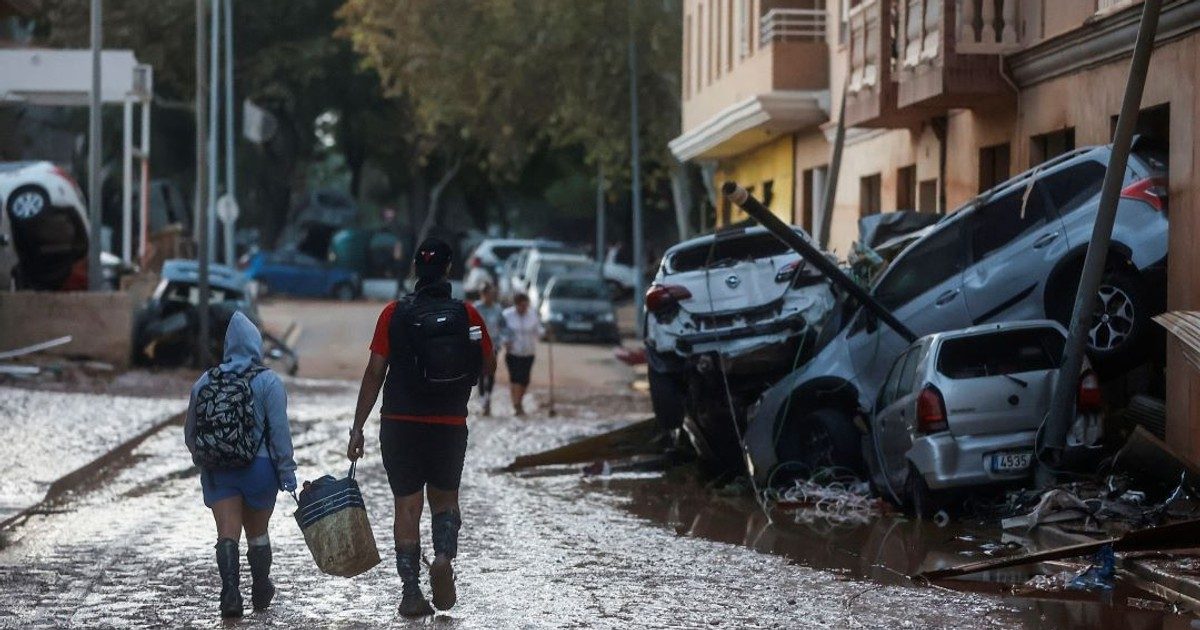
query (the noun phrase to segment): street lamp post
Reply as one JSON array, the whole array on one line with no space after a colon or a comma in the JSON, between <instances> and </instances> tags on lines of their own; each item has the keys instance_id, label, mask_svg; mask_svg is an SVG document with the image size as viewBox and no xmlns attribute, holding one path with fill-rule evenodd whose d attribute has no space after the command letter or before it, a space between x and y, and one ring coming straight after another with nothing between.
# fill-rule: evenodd
<instances>
[{"instance_id":1,"label":"street lamp post","mask_svg":"<svg viewBox=\"0 0 1200 630\"><path fill-rule=\"evenodd\" d=\"M638 104L637 56L635 21L636 0L629 0L629 33L628 56L630 78L631 170L631 182L633 233L633 255L635 314L638 335L642 333L642 314L644 303L644 261L643 224L641 191Z\"/></svg>"},{"instance_id":2,"label":"street lamp post","mask_svg":"<svg viewBox=\"0 0 1200 630\"><path fill-rule=\"evenodd\" d=\"M201 366L207 369L210 364L209 350L211 337L209 315L210 290L209 277L209 224L207 214L208 201L206 197L207 179L206 156L206 120L207 114L205 80L206 65L205 34L205 0L195 0L195 43L196 49L195 72L196 87L195 100L195 118L196 134L195 138L196 202L195 210L197 217L198 282L199 291L197 357Z\"/></svg>"},{"instance_id":3,"label":"street lamp post","mask_svg":"<svg viewBox=\"0 0 1200 630\"><path fill-rule=\"evenodd\" d=\"M100 253L102 245L101 185L102 105L101 57L102 49L102 0L91 0L90 25L90 35L92 66L92 81L89 108L88 171L88 216L90 229L88 255L88 288L92 291L102 290L103 278Z\"/></svg>"}]
</instances>

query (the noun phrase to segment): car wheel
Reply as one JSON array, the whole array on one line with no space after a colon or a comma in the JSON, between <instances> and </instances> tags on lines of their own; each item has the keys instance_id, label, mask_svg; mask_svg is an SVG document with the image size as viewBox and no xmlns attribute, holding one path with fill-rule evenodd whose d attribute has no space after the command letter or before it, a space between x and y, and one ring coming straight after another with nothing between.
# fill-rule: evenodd
<instances>
[{"instance_id":1,"label":"car wheel","mask_svg":"<svg viewBox=\"0 0 1200 630\"><path fill-rule=\"evenodd\" d=\"M913 516L923 519L930 519L945 507L946 502L945 497L942 493L932 490L927 484L923 477L914 466L910 465L904 489L904 497L907 503L906 510Z\"/></svg>"},{"instance_id":2,"label":"car wheel","mask_svg":"<svg viewBox=\"0 0 1200 630\"><path fill-rule=\"evenodd\" d=\"M1151 309L1141 282L1137 276L1127 270L1110 270L1103 275L1098 293L1099 299L1087 338L1089 356L1104 367L1133 367L1142 357L1146 351L1144 339L1150 321ZM1075 292L1071 291L1061 297L1054 318L1069 327Z\"/></svg>"},{"instance_id":3,"label":"car wheel","mask_svg":"<svg viewBox=\"0 0 1200 630\"><path fill-rule=\"evenodd\" d=\"M846 412L835 408L825 408L812 411L800 417L799 422L784 420L790 425L781 429L776 449L781 465L796 466L811 473L825 468L840 467L861 475L864 469L862 454L861 436Z\"/></svg>"},{"instance_id":4,"label":"car wheel","mask_svg":"<svg viewBox=\"0 0 1200 630\"><path fill-rule=\"evenodd\" d=\"M333 292L334 298L340 301L352 301L355 297L355 291L353 286L346 283L336 285Z\"/></svg>"},{"instance_id":5,"label":"car wheel","mask_svg":"<svg viewBox=\"0 0 1200 630\"><path fill-rule=\"evenodd\" d=\"M49 197L43 189L35 186L26 186L18 189L10 196L7 204L10 214L14 220L21 221L30 220L42 213L49 205Z\"/></svg>"}]
</instances>

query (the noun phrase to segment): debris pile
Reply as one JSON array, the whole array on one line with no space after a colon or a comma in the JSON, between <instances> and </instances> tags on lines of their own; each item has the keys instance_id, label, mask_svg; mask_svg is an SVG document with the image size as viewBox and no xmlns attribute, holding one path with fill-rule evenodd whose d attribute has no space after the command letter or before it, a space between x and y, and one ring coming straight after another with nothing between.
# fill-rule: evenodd
<instances>
[{"instance_id":1,"label":"debris pile","mask_svg":"<svg viewBox=\"0 0 1200 630\"><path fill-rule=\"evenodd\" d=\"M781 491L767 490L768 496L779 508L795 508L793 514L796 522L810 525L820 521L838 525L865 525L881 512L880 499L871 496L869 485L852 476L834 476L830 474L818 474L809 479L798 479L789 487Z\"/></svg>"}]
</instances>

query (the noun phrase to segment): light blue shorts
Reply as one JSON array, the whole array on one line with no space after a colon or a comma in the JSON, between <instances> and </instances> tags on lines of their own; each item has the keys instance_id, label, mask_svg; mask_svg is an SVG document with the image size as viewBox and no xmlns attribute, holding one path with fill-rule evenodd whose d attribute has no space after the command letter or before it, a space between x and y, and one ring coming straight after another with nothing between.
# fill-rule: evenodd
<instances>
[{"instance_id":1,"label":"light blue shorts","mask_svg":"<svg viewBox=\"0 0 1200 630\"><path fill-rule=\"evenodd\" d=\"M241 496L245 504L253 510L262 510L274 508L278 490L278 483L273 465L268 457L257 457L250 465L244 468L201 470L201 482L204 502L206 506L211 508L216 502L235 496Z\"/></svg>"}]
</instances>

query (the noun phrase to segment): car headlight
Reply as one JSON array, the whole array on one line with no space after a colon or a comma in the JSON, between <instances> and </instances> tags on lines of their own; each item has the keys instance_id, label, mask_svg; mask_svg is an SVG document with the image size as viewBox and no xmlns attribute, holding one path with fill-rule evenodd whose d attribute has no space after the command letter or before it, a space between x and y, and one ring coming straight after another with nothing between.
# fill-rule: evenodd
<instances>
[{"instance_id":1,"label":"car headlight","mask_svg":"<svg viewBox=\"0 0 1200 630\"><path fill-rule=\"evenodd\" d=\"M549 321L556 322L560 322L564 320L564 314L560 312L549 312L548 317Z\"/></svg>"},{"instance_id":2,"label":"car headlight","mask_svg":"<svg viewBox=\"0 0 1200 630\"><path fill-rule=\"evenodd\" d=\"M614 317L612 313L602 313L597 316L597 321L607 323L614 321Z\"/></svg>"}]
</instances>

